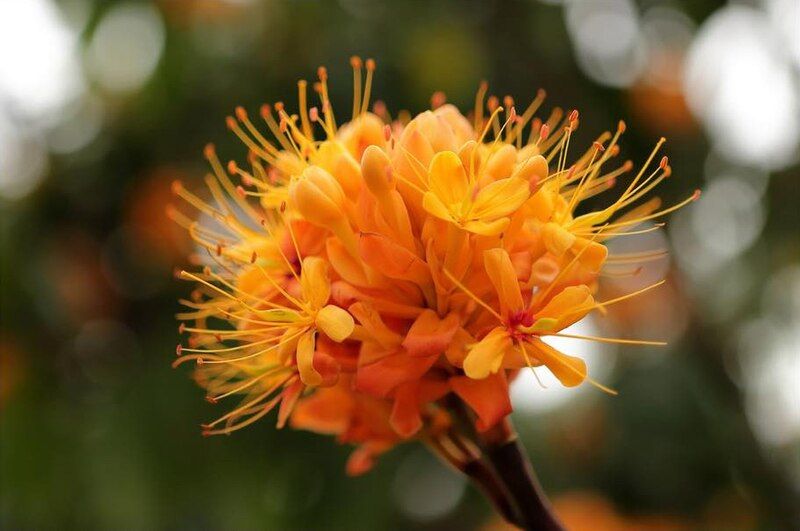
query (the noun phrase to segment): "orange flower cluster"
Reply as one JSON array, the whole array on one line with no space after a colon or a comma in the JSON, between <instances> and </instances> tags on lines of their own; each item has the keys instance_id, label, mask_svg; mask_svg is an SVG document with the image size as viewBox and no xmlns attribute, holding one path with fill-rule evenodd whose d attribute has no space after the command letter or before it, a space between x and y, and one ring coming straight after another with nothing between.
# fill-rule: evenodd
<instances>
[{"instance_id":1,"label":"orange flower cluster","mask_svg":"<svg viewBox=\"0 0 800 531\"><path fill-rule=\"evenodd\" d=\"M277 409L277 424L334 435L358 446L347 466L352 475L369 469L376 455L413 436L438 444L453 424L448 404L459 401L481 431L494 426L511 412L508 382L522 369L544 367L568 387L590 381L584 361L552 348L542 338L552 335L626 343L612 338L591 338L562 333L563 329L621 299L598 301L594 296L603 266L648 258L641 256L608 256L607 239L656 229L642 224L677 209L698 196L666 209L646 195L671 172L666 157L653 164L662 142L605 209L576 214L583 200L610 190L634 166L629 162L607 168L619 152L618 141L626 126L601 134L590 148L570 161L567 149L580 115L555 109L545 121L534 117L544 98L543 91L519 114L510 99L486 98L486 85L480 87L470 120L438 94L433 98L434 109L393 119L380 101L368 112L374 62L353 58L354 94L351 121L339 126L329 100L326 69L320 67L314 87L320 106L309 107L306 81L299 81L299 111L291 115L281 103L261 107L262 126L256 126L241 107L227 123L248 149L246 169L232 161L224 168L211 145L204 151L214 173L207 175L208 199L202 199L176 182L173 190L201 213L196 221L173 209L170 214L189 231L197 244L196 271L180 271L180 277L197 284L190 299L182 301L181 332L189 334L175 364L196 362L196 378L212 403L236 395L241 403L203 428L205 434L233 433Z\"/></svg>"}]
</instances>

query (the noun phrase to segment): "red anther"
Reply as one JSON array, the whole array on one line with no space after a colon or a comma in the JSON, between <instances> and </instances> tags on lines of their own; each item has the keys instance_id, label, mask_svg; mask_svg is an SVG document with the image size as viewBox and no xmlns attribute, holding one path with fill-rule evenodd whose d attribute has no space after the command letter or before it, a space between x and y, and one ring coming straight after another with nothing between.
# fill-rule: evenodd
<instances>
[{"instance_id":1,"label":"red anther","mask_svg":"<svg viewBox=\"0 0 800 531\"><path fill-rule=\"evenodd\" d=\"M205 397L206 401L213 404L217 404L218 402L217 398L216 398L213 396L209 395Z\"/></svg>"},{"instance_id":2,"label":"red anther","mask_svg":"<svg viewBox=\"0 0 800 531\"><path fill-rule=\"evenodd\" d=\"M204 363L205 362L203 358L197 358L196 361L196 365L203 365Z\"/></svg>"},{"instance_id":3,"label":"red anther","mask_svg":"<svg viewBox=\"0 0 800 531\"><path fill-rule=\"evenodd\" d=\"M247 194L245 190L242 186L237 186L236 189L237 194L241 197L244 198L248 195Z\"/></svg>"},{"instance_id":4,"label":"red anther","mask_svg":"<svg viewBox=\"0 0 800 531\"><path fill-rule=\"evenodd\" d=\"M488 109L492 112L499 106L499 101L497 97L495 96L490 96L487 101L487 105Z\"/></svg>"},{"instance_id":5,"label":"red anther","mask_svg":"<svg viewBox=\"0 0 800 531\"><path fill-rule=\"evenodd\" d=\"M260 108L260 113L263 118L266 118L272 114L272 107L268 104L264 103Z\"/></svg>"},{"instance_id":6,"label":"red anther","mask_svg":"<svg viewBox=\"0 0 800 531\"><path fill-rule=\"evenodd\" d=\"M614 187L615 186L617 181L616 177L612 177L608 182L610 187Z\"/></svg>"},{"instance_id":7,"label":"red anther","mask_svg":"<svg viewBox=\"0 0 800 531\"><path fill-rule=\"evenodd\" d=\"M516 107L510 106L509 117L510 121L515 121L517 116L515 108Z\"/></svg>"},{"instance_id":8,"label":"red anther","mask_svg":"<svg viewBox=\"0 0 800 531\"><path fill-rule=\"evenodd\" d=\"M446 96L444 92L440 91L437 91L432 94L431 99L431 108L436 109L442 106L446 101Z\"/></svg>"},{"instance_id":9,"label":"red anther","mask_svg":"<svg viewBox=\"0 0 800 531\"><path fill-rule=\"evenodd\" d=\"M235 161L234 160L230 160L227 164L227 170L229 174L234 175L237 173L238 167Z\"/></svg>"},{"instance_id":10,"label":"red anther","mask_svg":"<svg viewBox=\"0 0 800 531\"><path fill-rule=\"evenodd\" d=\"M360 57L353 55L355 56L351 56L350 61L351 66L354 68L361 68L362 65L362 61Z\"/></svg>"},{"instance_id":11,"label":"red anther","mask_svg":"<svg viewBox=\"0 0 800 531\"><path fill-rule=\"evenodd\" d=\"M601 152L604 152L605 150L604 146L600 143L596 141L593 143L593 147L597 150Z\"/></svg>"},{"instance_id":12,"label":"red anther","mask_svg":"<svg viewBox=\"0 0 800 531\"><path fill-rule=\"evenodd\" d=\"M318 108L315 106L310 108L309 113L309 117L312 122L315 122L319 120L319 113Z\"/></svg>"},{"instance_id":13,"label":"red anther","mask_svg":"<svg viewBox=\"0 0 800 531\"><path fill-rule=\"evenodd\" d=\"M313 90L317 93L321 93L322 87L321 83L319 82L314 82L312 86Z\"/></svg>"},{"instance_id":14,"label":"red anther","mask_svg":"<svg viewBox=\"0 0 800 531\"><path fill-rule=\"evenodd\" d=\"M503 104L508 108L512 107L514 104L514 99L509 95L507 95L503 97Z\"/></svg>"},{"instance_id":15,"label":"red anther","mask_svg":"<svg viewBox=\"0 0 800 531\"><path fill-rule=\"evenodd\" d=\"M237 128L238 126L236 121L234 117L230 116L226 116L226 125L229 129L233 130Z\"/></svg>"},{"instance_id":16,"label":"red anther","mask_svg":"<svg viewBox=\"0 0 800 531\"><path fill-rule=\"evenodd\" d=\"M199 339L195 336L190 336L187 340L188 346L191 348L196 348L199 344L200 343Z\"/></svg>"},{"instance_id":17,"label":"red anther","mask_svg":"<svg viewBox=\"0 0 800 531\"><path fill-rule=\"evenodd\" d=\"M536 97L537 99L542 98L542 99L546 97L547 94L545 90L541 88L537 90L537 94Z\"/></svg>"},{"instance_id":18,"label":"red anther","mask_svg":"<svg viewBox=\"0 0 800 531\"><path fill-rule=\"evenodd\" d=\"M618 123L618 129L617 129L620 134L626 131L626 123L622 120L621 119Z\"/></svg>"},{"instance_id":19,"label":"red anther","mask_svg":"<svg viewBox=\"0 0 800 531\"><path fill-rule=\"evenodd\" d=\"M663 156L661 160L660 159L659 168L663 170L667 168L668 162L668 158L667 156Z\"/></svg>"},{"instance_id":20,"label":"red anther","mask_svg":"<svg viewBox=\"0 0 800 531\"><path fill-rule=\"evenodd\" d=\"M202 299L202 294L200 290L196 289L192 291L190 295L194 302L198 301Z\"/></svg>"},{"instance_id":21,"label":"red anther","mask_svg":"<svg viewBox=\"0 0 800 531\"><path fill-rule=\"evenodd\" d=\"M279 207L279 211L282 213L285 213L287 206L286 201L282 201Z\"/></svg>"},{"instance_id":22,"label":"red anther","mask_svg":"<svg viewBox=\"0 0 800 531\"><path fill-rule=\"evenodd\" d=\"M664 170L664 177L670 177L672 173L672 169L671 166L667 166Z\"/></svg>"},{"instance_id":23,"label":"red anther","mask_svg":"<svg viewBox=\"0 0 800 531\"><path fill-rule=\"evenodd\" d=\"M214 336L217 341L218 342L222 343L222 338L221 334L217 333Z\"/></svg>"},{"instance_id":24,"label":"red anther","mask_svg":"<svg viewBox=\"0 0 800 531\"><path fill-rule=\"evenodd\" d=\"M223 252L223 248L222 244L218 243L216 248L216 252L217 256L221 256Z\"/></svg>"},{"instance_id":25,"label":"red anther","mask_svg":"<svg viewBox=\"0 0 800 531\"><path fill-rule=\"evenodd\" d=\"M372 71L374 71L376 67L376 63L373 58L368 58L366 61L366 66L367 70Z\"/></svg>"},{"instance_id":26,"label":"red anther","mask_svg":"<svg viewBox=\"0 0 800 531\"><path fill-rule=\"evenodd\" d=\"M183 322L179 325L178 330L180 334L184 333L185 329L185 322L184 324Z\"/></svg>"},{"instance_id":27,"label":"red anther","mask_svg":"<svg viewBox=\"0 0 800 531\"><path fill-rule=\"evenodd\" d=\"M327 70L324 66L320 66L317 70L317 75L319 79L323 82L327 80L328 77Z\"/></svg>"},{"instance_id":28,"label":"red anther","mask_svg":"<svg viewBox=\"0 0 800 531\"><path fill-rule=\"evenodd\" d=\"M623 170L627 172L633 169L634 165L633 161L629 160L626 160L623 165Z\"/></svg>"},{"instance_id":29,"label":"red anther","mask_svg":"<svg viewBox=\"0 0 800 531\"><path fill-rule=\"evenodd\" d=\"M203 152L205 157L207 158L211 158L215 156L215 147L213 143L209 143L205 145Z\"/></svg>"},{"instance_id":30,"label":"red anther","mask_svg":"<svg viewBox=\"0 0 800 531\"><path fill-rule=\"evenodd\" d=\"M279 113L284 110L284 103L281 101L279 101L275 103L274 106L276 112Z\"/></svg>"},{"instance_id":31,"label":"red anther","mask_svg":"<svg viewBox=\"0 0 800 531\"><path fill-rule=\"evenodd\" d=\"M180 279L181 277L181 272L180 268L176 267L173 270L173 275L176 279Z\"/></svg>"},{"instance_id":32,"label":"red anther","mask_svg":"<svg viewBox=\"0 0 800 531\"><path fill-rule=\"evenodd\" d=\"M241 106L237 106L235 109L235 114L237 118L241 121L244 121L248 119L248 116L246 110Z\"/></svg>"},{"instance_id":33,"label":"red anther","mask_svg":"<svg viewBox=\"0 0 800 531\"><path fill-rule=\"evenodd\" d=\"M258 257L256 251L253 251L251 255L250 261L251 263L255 263Z\"/></svg>"},{"instance_id":34,"label":"red anther","mask_svg":"<svg viewBox=\"0 0 800 531\"><path fill-rule=\"evenodd\" d=\"M620 149L619 145L616 145L616 144L611 148L610 153L611 156L615 156L619 154L620 150Z\"/></svg>"},{"instance_id":35,"label":"red anther","mask_svg":"<svg viewBox=\"0 0 800 531\"><path fill-rule=\"evenodd\" d=\"M176 354L177 356L181 356L182 352L182 345L180 344L179 343L176 347Z\"/></svg>"},{"instance_id":36,"label":"red anther","mask_svg":"<svg viewBox=\"0 0 800 531\"><path fill-rule=\"evenodd\" d=\"M384 138L387 142L391 139L392 133L391 126L387 124L384 127Z\"/></svg>"},{"instance_id":37,"label":"red anther","mask_svg":"<svg viewBox=\"0 0 800 531\"><path fill-rule=\"evenodd\" d=\"M693 194L692 197L692 201L695 201L699 199L702 193L700 189L696 189Z\"/></svg>"},{"instance_id":38,"label":"red anther","mask_svg":"<svg viewBox=\"0 0 800 531\"><path fill-rule=\"evenodd\" d=\"M171 184L171 189L172 193L176 194L176 195L180 193L183 189L182 181L178 180L173 180Z\"/></svg>"},{"instance_id":39,"label":"red anther","mask_svg":"<svg viewBox=\"0 0 800 531\"><path fill-rule=\"evenodd\" d=\"M488 81L482 79L479 85L479 90L482 91L486 91L488 88Z\"/></svg>"},{"instance_id":40,"label":"red anther","mask_svg":"<svg viewBox=\"0 0 800 531\"><path fill-rule=\"evenodd\" d=\"M577 110L573 110L570 114L568 120L570 124L578 120L579 115L579 111Z\"/></svg>"},{"instance_id":41,"label":"red anther","mask_svg":"<svg viewBox=\"0 0 800 531\"><path fill-rule=\"evenodd\" d=\"M288 129L288 124L286 119L282 117L280 122L279 129L281 133L286 133Z\"/></svg>"},{"instance_id":42,"label":"red anther","mask_svg":"<svg viewBox=\"0 0 800 531\"><path fill-rule=\"evenodd\" d=\"M242 182L244 186L251 187L253 184L253 180L252 178L249 174L245 173L242 176Z\"/></svg>"},{"instance_id":43,"label":"red anther","mask_svg":"<svg viewBox=\"0 0 800 531\"><path fill-rule=\"evenodd\" d=\"M207 265L203 267L202 271L204 275L209 276L211 273L211 268ZM218 244L218 248L220 248L222 244Z\"/></svg>"},{"instance_id":44,"label":"red anther","mask_svg":"<svg viewBox=\"0 0 800 531\"><path fill-rule=\"evenodd\" d=\"M545 140L549 135L550 130L549 125L546 123L541 126L539 134L541 140Z\"/></svg>"}]
</instances>

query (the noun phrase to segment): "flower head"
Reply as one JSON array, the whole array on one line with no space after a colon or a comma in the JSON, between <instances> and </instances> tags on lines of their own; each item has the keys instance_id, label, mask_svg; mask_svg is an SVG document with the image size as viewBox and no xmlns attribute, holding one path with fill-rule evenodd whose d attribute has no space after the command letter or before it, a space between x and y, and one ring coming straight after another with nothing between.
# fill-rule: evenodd
<instances>
[{"instance_id":1,"label":"flower head","mask_svg":"<svg viewBox=\"0 0 800 531\"><path fill-rule=\"evenodd\" d=\"M653 344L657 342L581 336L563 331L591 313L658 285L608 301L595 298L601 274L610 266L648 256L610 256L606 241L659 228L645 225L696 198L665 208L649 192L672 173L666 156L654 165L663 138L634 176L631 161L608 168L619 153L624 124L600 135L588 149L574 157L569 152L570 140L579 123L579 112L556 109L544 120L535 116L545 97L541 90L523 112L518 113L511 98L486 98L487 86L481 85L469 120L437 93L433 109L411 118L392 119L380 101L368 112L375 62L353 58L354 92L351 119L341 125L329 100L327 71L320 67L314 88L319 102L310 107L307 81L298 82L299 110L291 114L281 103L263 106L259 126L239 107L227 123L248 149L246 169L233 161L223 167L212 146L205 150L211 167L205 200L176 182L173 190L201 213L197 222L174 209L172 216L190 232L197 245L194 272L182 271L179 277L197 284L191 298L183 301L181 332L190 334L175 363L196 362L196 377L213 403L238 394L240 404L204 428L207 434L228 433L254 422L278 406L278 424L331 434L358 447L347 467L352 474L367 470L376 456L402 440L419 436L446 453L453 450L452 400L466 405L478 431L490 429L511 412L507 384L523 369L547 368L568 388L587 381L610 392L588 376L585 361L549 346L545 337L555 335L603 342ZM617 188L623 188L600 210L587 211L584 201Z\"/></svg>"}]
</instances>

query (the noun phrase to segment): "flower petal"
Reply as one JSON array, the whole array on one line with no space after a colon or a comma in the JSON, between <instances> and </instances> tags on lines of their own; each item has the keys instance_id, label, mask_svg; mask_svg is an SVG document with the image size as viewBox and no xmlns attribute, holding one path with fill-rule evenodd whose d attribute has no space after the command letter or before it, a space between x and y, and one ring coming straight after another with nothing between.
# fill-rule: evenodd
<instances>
[{"instance_id":1,"label":"flower petal","mask_svg":"<svg viewBox=\"0 0 800 531\"><path fill-rule=\"evenodd\" d=\"M507 332L504 328L498 327L489 332L481 341L471 347L464 361L463 366L465 373L469 378L478 379L482 379L499 370L502 364L503 358L506 352L512 345L512 341Z\"/></svg>"},{"instance_id":2,"label":"flower petal","mask_svg":"<svg viewBox=\"0 0 800 531\"><path fill-rule=\"evenodd\" d=\"M330 283L328 275L328 264L321 258L314 256L309 256L304 259L302 263L301 278L301 285L304 298L315 308L322 308L327 302L330 295Z\"/></svg>"},{"instance_id":3,"label":"flower petal","mask_svg":"<svg viewBox=\"0 0 800 531\"><path fill-rule=\"evenodd\" d=\"M450 383L455 393L475 411L478 416L476 426L479 431L486 431L512 412L512 406L510 401L508 385L505 374L501 372L483 379L477 380L462 376L451 378Z\"/></svg>"},{"instance_id":4,"label":"flower petal","mask_svg":"<svg viewBox=\"0 0 800 531\"><path fill-rule=\"evenodd\" d=\"M530 342L531 348L531 354L544 364L563 385L567 387L573 387L581 384L587 378L587 367L584 361L579 358L567 355L561 352L540 340L535 339Z\"/></svg>"},{"instance_id":5,"label":"flower petal","mask_svg":"<svg viewBox=\"0 0 800 531\"><path fill-rule=\"evenodd\" d=\"M460 204L468 195L468 178L460 159L457 154L451 151L443 151L435 155L431 161L429 169L429 189L446 205Z\"/></svg>"},{"instance_id":6,"label":"flower petal","mask_svg":"<svg viewBox=\"0 0 800 531\"><path fill-rule=\"evenodd\" d=\"M486 272L490 279L497 293L501 307L501 314L506 315L510 312L522 310L524 305L515 268L506 250L501 248L495 248L484 251L484 264Z\"/></svg>"},{"instance_id":7,"label":"flower petal","mask_svg":"<svg viewBox=\"0 0 800 531\"><path fill-rule=\"evenodd\" d=\"M493 182L480 190L472 206L470 213L470 219L479 218L489 220L509 215L517 210L530 197L530 187L527 181L516 177L512 177Z\"/></svg>"},{"instance_id":8,"label":"flower petal","mask_svg":"<svg viewBox=\"0 0 800 531\"><path fill-rule=\"evenodd\" d=\"M319 310L316 317L315 323L320 330L327 336L334 341L339 342L343 341L351 335L354 329L354 321L352 316L345 310L337 306L332 305L328 305Z\"/></svg>"},{"instance_id":9,"label":"flower petal","mask_svg":"<svg viewBox=\"0 0 800 531\"><path fill-rule=\"evenodd\" d=\"M453 312L441 320L433 310L425 310L414 322L405 337L402 344L410 356L429 356L440 355L446 350L459 326L459 316Z\"/></svg>"},{"instance_id":10,"label":"flower petal","mask_svg":"<svg viewBox=\"0 0 800 531\"><path fill-rule=\"evenodd\" d=\"M557 331L567 327L585 317L594 308L594 299L588 286L584 285L566 287L556 295L540 310L535 314L536 320L549 319L555 320L548 331Z\"/></svg>"},{"instance_id":11,"label":"flower petal","mask_svg":"<svg viewBox=\"0 0 800 531\"><path fill-rule=\"evenodd\" d=\"M297 344L296 357L297 365L301 380L305 385L310 387L319 385L323 380L321 375L314 369L313 365L315 345L314 331L308 331L300 336Z\"/></svg>"}]
</instances>

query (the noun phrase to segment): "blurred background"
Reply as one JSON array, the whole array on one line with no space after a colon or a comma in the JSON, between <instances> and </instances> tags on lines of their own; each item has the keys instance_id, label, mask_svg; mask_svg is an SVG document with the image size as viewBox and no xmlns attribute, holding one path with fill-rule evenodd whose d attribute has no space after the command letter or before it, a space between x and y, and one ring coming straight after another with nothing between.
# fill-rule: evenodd
<instances>
[{"instance_id":1,"label":"blurred background","mask_svg":"<svg viewBox=\"0 0 800 531\"><path fill-rule=\"evenodd\" d=\"M713 529L717 530L800 529L800 171L800 2L793 0L382 1L130 0L0 0L0 238L2 297L0 336L0 527L7 529L501 529L481 495L414 443L396 448L367 476L350 480L342 470L348 450L317 434L275 430L270 420L228 437L202 438L198 425L220 413L191 381L187 369L170 369L176 343L175 300L191 289L171 276L190 246L163 213L173 178L198 186L206 169L200 152L207 141L215 141L224 160L246 154L223 124L237 104L254 112L262 102L295 102L295 79L313 77L318 64L330 67L334 103L349 108L351 86L348 59L353 53L378 60L375 94L392 110L423 111L436 89L467 110L481 78L500 96L510 93L521 106L541 87L549 91L545 111L557 105L581 110L576 147L625 118L624 157L641 163L662 134L674 175L659 188L666 201L676 201L701 187L702 199L672 216L666 230L614 244L617 251L669 247L672 257L648 263L639 276L605 278L605 294L625 293L664 276L669 285L577 326L585 332L669 340L669 348L609 348L573 340L562 347L587 359L594 377L620 391L611 398L586 385L579 389L541 388L526 373L514 384L515 421L557 510L573 530Z\"/></svg>"}]
</instances>

